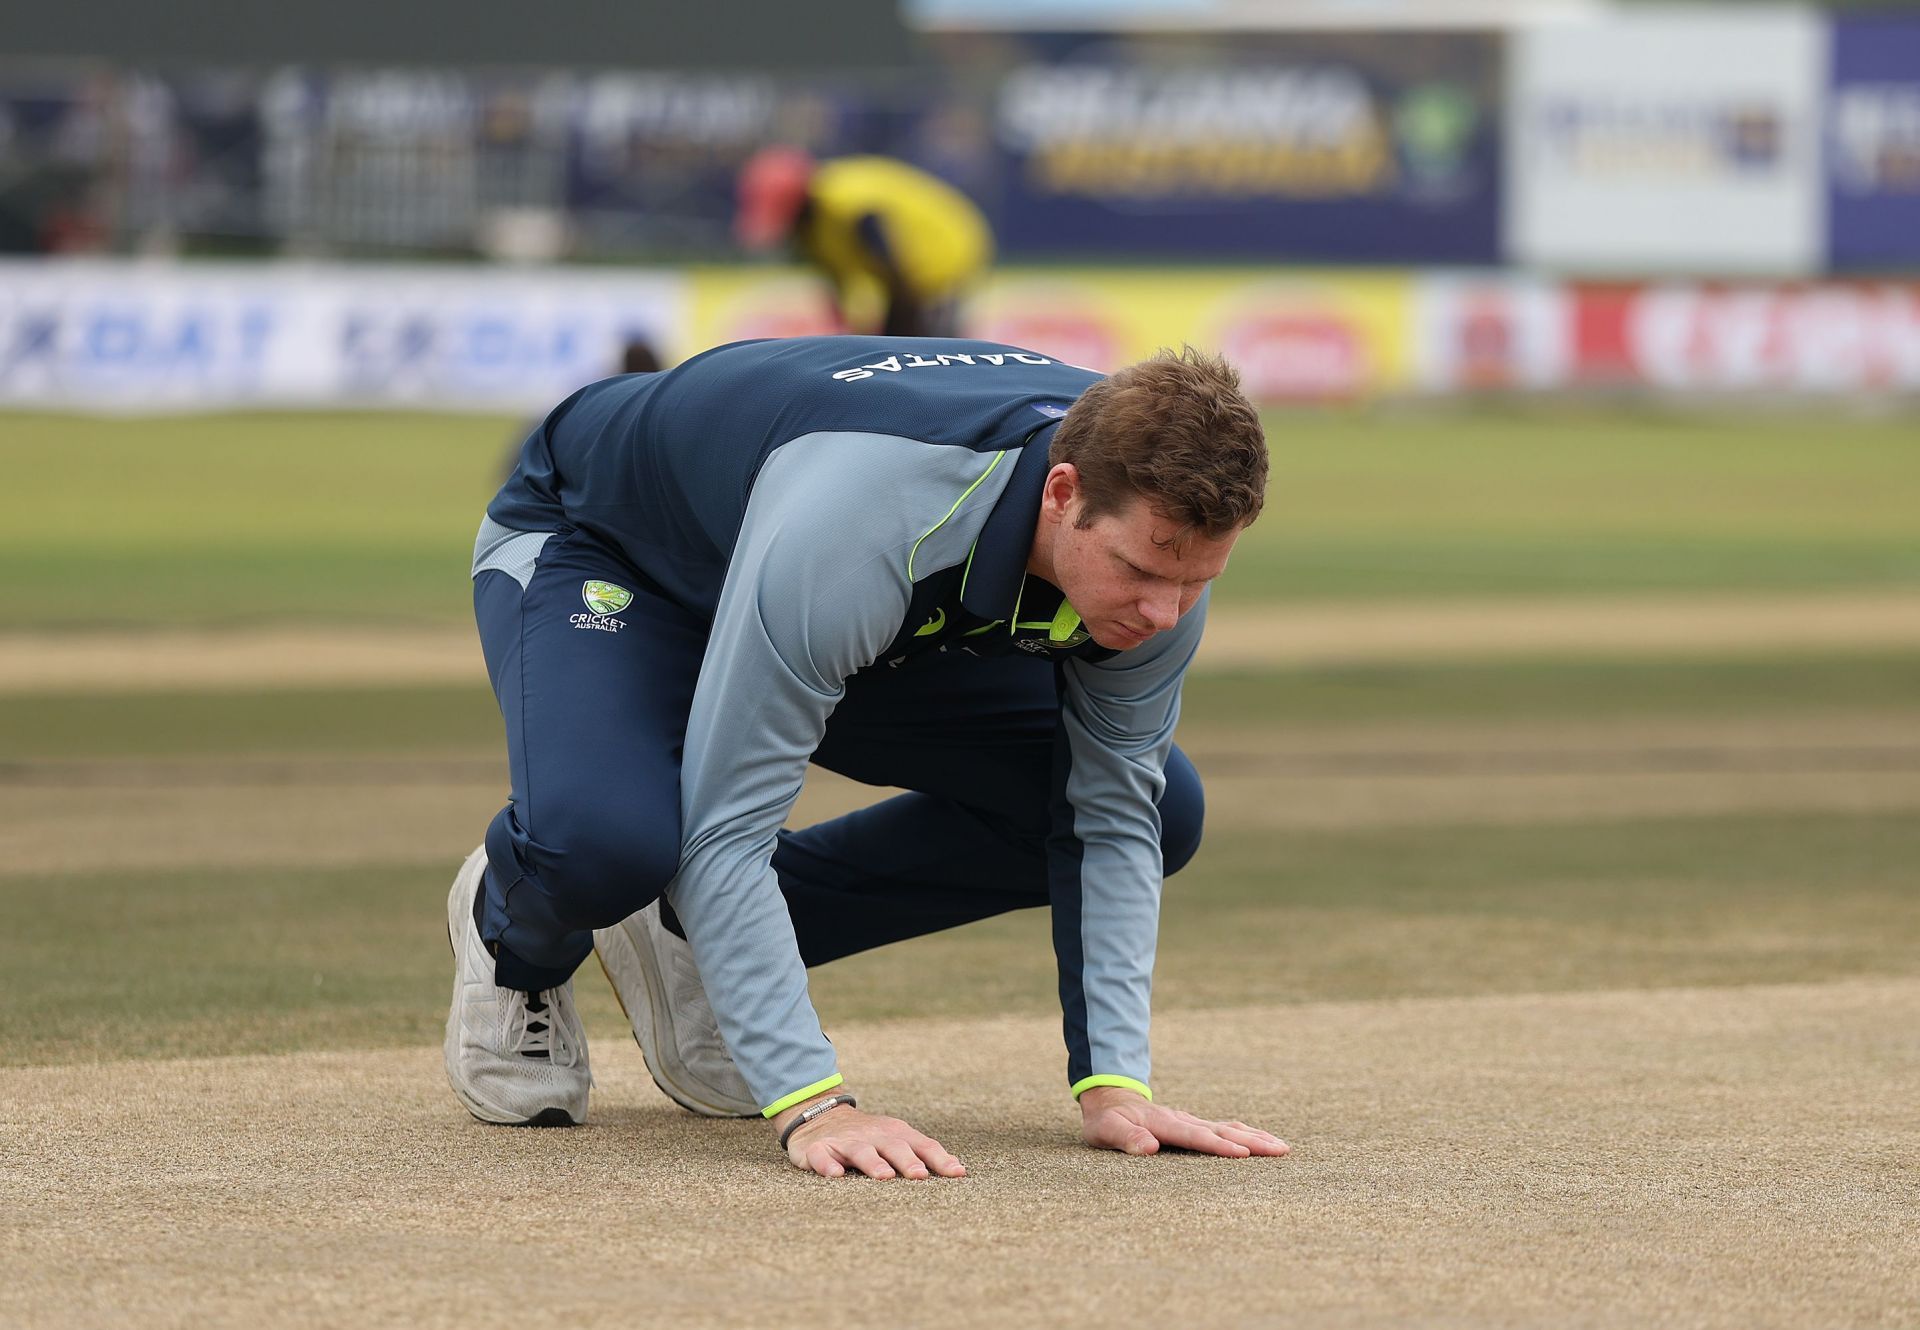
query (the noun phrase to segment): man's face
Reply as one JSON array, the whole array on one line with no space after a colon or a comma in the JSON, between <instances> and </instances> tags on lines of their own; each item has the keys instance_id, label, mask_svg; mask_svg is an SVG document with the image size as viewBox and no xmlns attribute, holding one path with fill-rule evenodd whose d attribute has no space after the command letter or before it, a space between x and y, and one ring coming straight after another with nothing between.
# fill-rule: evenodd
<instances>
[{"instance_id":1,"label":"man's face","mask_svg":"<svg viewBox=\"0 0 1920 1330\"><path fill-rule=\"evenodd\" d=\"M1056 521L1052 553L1053 580L1082 619L1094 641L1108 649L1129 649L1170 628L1197 602L1209 583L1223 571L1239 531L1218 539L1190 531L1176 544L1166 544L1178 529L1176 523L1157 513L1141 498L1082 527L1075 524L1083 505L1076 492L1062 497L1050 476L1042 516Z\"/></svg>"}]
</instances>

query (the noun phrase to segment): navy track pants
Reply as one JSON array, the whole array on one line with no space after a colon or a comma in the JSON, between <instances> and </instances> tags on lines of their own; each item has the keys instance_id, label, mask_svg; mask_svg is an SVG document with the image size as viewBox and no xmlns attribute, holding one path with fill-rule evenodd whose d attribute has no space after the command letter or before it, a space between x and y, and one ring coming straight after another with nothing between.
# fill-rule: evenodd
<instances>
[{"instance_id":1,"label":"navy track pants","mask_svg":"<svg viewBox=\"0 0 1920 1330\"><path fill-rule=\"evenodd\" d=\"M633 566L582 531L564 531L549 539L526 588L503 571L482 571L473 582L476 617L489 674L505 722L513 795L486 832L489 867L480 914L481 933L497 950L496 982L529 991L557 986L591 953L591 930L612 925L659 897L677 869L680 850L680 767L685 725L707 642L702 619L658 593ZM814 764L866 783L908 790L866 809L780 836L773 862L807 966L1012 910L1048 904L1045 850L1057 700L1051 664L1019 655L986 659L955 653L856 674L830 720ZM1201 780L1177 746L1170 756L1161 811L1165 872L1176 872L1198 849L1203 815ZM617 632L590 627L581 587L589 579L607 580L634 592Z\"/></svg>"}]
</instances>

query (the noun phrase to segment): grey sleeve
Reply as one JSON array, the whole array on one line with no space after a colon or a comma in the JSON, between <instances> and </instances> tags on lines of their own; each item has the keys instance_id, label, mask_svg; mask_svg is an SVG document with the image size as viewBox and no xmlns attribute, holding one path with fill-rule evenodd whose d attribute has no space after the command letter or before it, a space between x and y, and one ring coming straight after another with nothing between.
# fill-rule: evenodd
<instances>
[{"instance_id":1,"label":"grey sleeve","mask_svg":"<svg viewBox=\"0 0 1920 1330\"><path fill-rule=\"evenodd\" d=\"M838 1062L813 1010L793 929L770 862L777 838L849 674L873 662L900 629L911 595L908 560L961 504L989 500L976 484L992 456L881 435L815 435L777 450L760 471L733 554L689 715L682 771L682 859L668 895L687 933L723 1035L754 1095L768 1111L835 1082Z\"/></svg>"},{"instance_id":2,"label":"grey sleeve","mask_svg":"<svg viewBox=\"0 0 1920 1330\"><path fill-rule=\"evenodd\" d=\"M1062 811L1069 824L1050 849L1050 871L1070 1079L1075 1095L1092 1084L1121 1083L1144 1089L1150 1084L1150 1002L1163 872L1158 802L1165 787L1165 768L1179 714L1181 684L1203 633L1207 595L1177 625L1139 647L1101 661L1068 661L1063 671L1061 725L1064 744Z\"/></svg>"}]
</instances>

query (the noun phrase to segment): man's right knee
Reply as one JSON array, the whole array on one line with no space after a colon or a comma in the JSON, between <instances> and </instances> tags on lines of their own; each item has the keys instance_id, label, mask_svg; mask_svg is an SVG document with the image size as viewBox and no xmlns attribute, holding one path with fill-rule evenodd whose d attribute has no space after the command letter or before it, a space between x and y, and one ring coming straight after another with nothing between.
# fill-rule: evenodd
<instances>
[{"instance_id":1,"label":"man's right knee","mask_svg":"<svg viewBox=\"0 0 1920 1330\"><path fill-rule=\"evenodd\" d=\"M545 820L540 830L539 874L542 885L574 926L585 929L609 927L657 898L677 871L680 849L677 819L669 826L649 826L629 815L599 815Z\"/></svg>"}]
</instances>

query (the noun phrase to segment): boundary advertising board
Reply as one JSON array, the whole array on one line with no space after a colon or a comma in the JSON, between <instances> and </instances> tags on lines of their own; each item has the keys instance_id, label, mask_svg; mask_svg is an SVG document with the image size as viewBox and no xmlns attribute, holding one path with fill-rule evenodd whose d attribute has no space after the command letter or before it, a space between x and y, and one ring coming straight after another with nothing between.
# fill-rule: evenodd
<instances>
[{"instance_id":1,"label":"boundary advertising board","mask_svg":"<svg viewBox=\"0 0 1920 1330\"><path fill-rule=\"evenodd\" d=\"M1647 286L1582 286L1573 289L1574 379L1591 386L1648 387L1694 393L1764 392L1805 393L1920 392L1920 285L1891 283L1735 284L1670 283Z\"/></svg>"},{"instance_id":2,"label":"boundary advertising board","mask_svg":"<svg viewBox=\"0 0 1920 1330\"><path fill-rule=\"evenodd\" d=\"M1407 389L1411 383L1407 336L1413 279L1400 273L1336 273L1273 269L1210 269L1179 273L1100 268L1002 270L969 305L967 334L1025 347L1086 367L1106 371L1183 342L1219 350L1240 368L1249 395L1263 402L1338 401ZM749 337L828 331L816 280L797 273L696 270L690 296L691 334L682 351Z\"/></svg>"},{"instance_id":3,"label":"boundary advertising board","mask_svg":"<svg viewBox=\"0 0 1920 1330\"><path fill-rule=\"evenodd\" d=\"M1920 22L1912 18L1839 18L1833 27L1832 80L1826 128L1829 258L1836 269L1920 262Z\"/></svg>"},{"instance_id":4,"label":"boundary advertising board","mask_svg":"<svg viewBox=\"0 0 1920 1330\"><path fill-rule=\"evenodd\" d=\"M1834 394L1920 393L1920 281L1572 283L1479 271L1353 272L1264 268L1161 271L1091 268L1003 269L971 304L968 332L1104 371L1185 342L1222 352L1239 367L1249 394L1264 405L1343 402L1404 393L1520 393L1574 388L1624 392ZM728 268L683 273L239 265L165 266L106 262L0 265L0 406L118 411L199 410L241 407L394 407L525 412L549 407L581 384L614 371L624 342L642 336L672 362L724 341L829 331L819 279L794 268Z\"/></svg>"},{"instance_id":5,"label":"boundary advertising board","mask_svg":"<svg viewBox=\"0 0 1920 1330\"><path fill-rule=\"evenodd\" d=\"M1498 257L1500 41L1490 33L1156 34L1153 39L1082 33L1018 35L1006 41L1024 57L999 73L992 110L1002 196L993 211L1003 252L1030 256L1139 254L1286 261L1488 263Z\"/></svg>"},{"instance_id":6,"label":"boundary advertising board","mask_svg":"<svg viewBox=\"0 0 1920 1330\"><path fill-rule=\"evenodd\" d=\"M622 345L636 336L658 343L682 325L683 282L677 276L593 271L354 265L197 264L163 265L110 261L0 262L0 402L125 410L317 404L525 410L550 405L582 384L616 371Z\"/></svg>"},{"instance_id":7,"label":"boundary advertising board","mask_svg":"<svg viewBox=\"0 0 1920 1330\"><path fill-rule=\"evenodd\" d=\"M1712 274L1802 275L1816 270L1825 255L1819 124L1827 80L1825 23L1811 11L1785 9L1718 12L1682 9L1609 17L1605 22L1544 26L1513 37L1508 113L1507 251L1512 261L1550 270L1638 274L1679 271Z\"/></svg>"}]
</instances>

